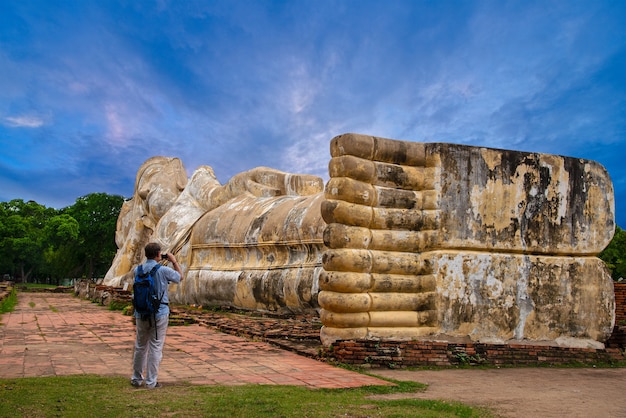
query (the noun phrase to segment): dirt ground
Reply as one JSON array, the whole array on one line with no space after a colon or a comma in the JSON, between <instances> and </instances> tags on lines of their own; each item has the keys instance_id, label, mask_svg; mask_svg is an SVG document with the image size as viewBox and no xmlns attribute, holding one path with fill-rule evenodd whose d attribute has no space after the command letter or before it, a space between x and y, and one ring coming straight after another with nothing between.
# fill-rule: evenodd
<instances>
[{"instance_id":1,"label":"dirt ground","mask_svg":"<svg viewBox=\"0 0 626 418\"><path fill-rule=\"evenodd\" d=\"M398 380L418 381L429 385L427 390L411 397L426 399L457 400L470 405L489 407L500 416L513 418L546 417L626 417L626 368L501 368L499 369L469 369L423 370L408 371L404 370L374 370L373 374Z\"/></svg>"}]
</instances>

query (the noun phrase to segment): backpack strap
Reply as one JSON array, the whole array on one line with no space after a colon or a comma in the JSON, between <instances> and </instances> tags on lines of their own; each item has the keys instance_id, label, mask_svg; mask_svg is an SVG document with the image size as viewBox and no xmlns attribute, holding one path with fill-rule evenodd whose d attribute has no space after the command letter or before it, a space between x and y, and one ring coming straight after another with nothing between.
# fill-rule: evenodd
<instances>
[{"instance_id":1,"label":"backpack strap","mask_svg":"<svg viewBox=\"0 0 626 418\"><path fill-rule=\"evenodd\" d=\"M141 264L139 265L138 266L136 272L139 277L144 278L150 275L154 276L155 272L160 268L160 265L158 264L153 267L150 272L146 273L143 272L143 265Z\"/></svg>"},{"instance_id":2,"label":"backpack strap","mask_svg":"<svg viewBox=\"0 0 626 418\"><path fill-rule=\"evenodd\" d=\"M153 278L154 280L154 276L155 272L162 266L160 264L156 264L150 272L150 274ZM160 304L168 305L168 303L164 302L162 302L163 296L164 298L165 291L160 295L159 300Z\"/></svg>"},{"instance_id":3,"label":"backpack strap","mask_svg":"<svg viewBox=\"0 0 626 418\"><path fill-rule=\"evenodd\" d=\"M156 271L160 268L160 264L157 263L151 270L149 274L152 276L154 282ZM153 316L155 332L155 339L159 340L158 339L158 334L156 322L156 317L157 311L153 312ZM163 293L159 299L159 304L163 303L161 301L163 297Z\"/></svg>"}]
</instances>

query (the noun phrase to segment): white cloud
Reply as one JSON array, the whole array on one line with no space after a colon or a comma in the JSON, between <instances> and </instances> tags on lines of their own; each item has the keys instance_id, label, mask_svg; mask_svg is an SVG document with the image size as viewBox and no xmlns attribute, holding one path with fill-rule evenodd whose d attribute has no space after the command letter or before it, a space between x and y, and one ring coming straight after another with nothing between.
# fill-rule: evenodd
<instances>
[{"instance_id":1,"label":"white cloud","mask_svg":"<svg viewBox=\"0 0 626 418\"><path fill-rule=\"evenodd\" d=\"M5 126L23 128L38 128L44 125L44 120L36 116L22 115L24 116L11 116L5 117L3 123Z\"/></svg>"},{"instance_id":2,"label":"white cloud","mask_svg":"<svg viewBox=\"0 0 626 418\"><path fill-rule=\"evenodd\" d=\"M116 106L108 103L105 107L105 116L106 120L107 132L106 137L110 139L113 143L122 143L126 137L127 129L125 129L123 122L120 116L120 113Z\"/></svg>"}]
</instances>

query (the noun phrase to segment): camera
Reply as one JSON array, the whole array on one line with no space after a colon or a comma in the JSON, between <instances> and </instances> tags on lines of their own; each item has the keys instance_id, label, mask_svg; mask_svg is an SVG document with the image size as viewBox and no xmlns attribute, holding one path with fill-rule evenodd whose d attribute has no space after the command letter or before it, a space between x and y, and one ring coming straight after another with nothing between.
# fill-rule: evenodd
<instances>
[{"instance_id":1,"label":"camera","mask_svg":"<svg viewBox=\"0 0 626 418\"><path fill-rule=\"evenodd\" d=\"M167 260L169 261L168 253L162 253L161 256L162 260Z\"/></svg>"}]
</instances>

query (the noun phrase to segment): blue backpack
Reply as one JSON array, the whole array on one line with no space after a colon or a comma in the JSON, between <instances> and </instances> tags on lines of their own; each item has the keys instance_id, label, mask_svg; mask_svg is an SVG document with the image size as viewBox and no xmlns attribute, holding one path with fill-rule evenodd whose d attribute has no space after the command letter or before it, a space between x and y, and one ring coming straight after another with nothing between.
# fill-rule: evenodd
<instances>
[{"instance_id":1,"label":"blue backpack","mask_svg":"<svg viewBox=\"0 0 626 418\"><path fill-rule=\"evenodd\" d=\"M158 264L147 273L143 273L143 266L139 265L135 272L135 277L133 287L133 305L135 310L140 316L141 320L150 320L156 317L156 314L160 306L163 295L159 297L156 293L154 281L154 276L160 265Z\"/></svg>"}]
</instances>

